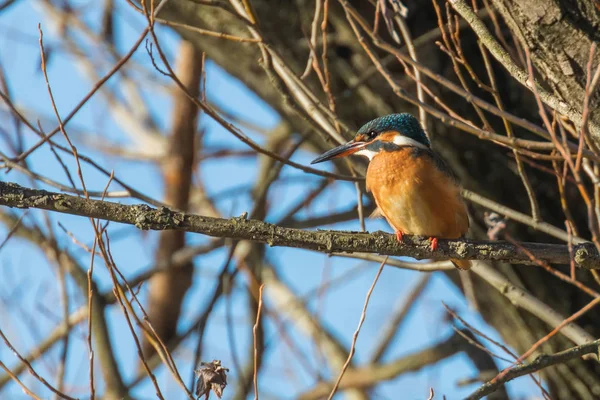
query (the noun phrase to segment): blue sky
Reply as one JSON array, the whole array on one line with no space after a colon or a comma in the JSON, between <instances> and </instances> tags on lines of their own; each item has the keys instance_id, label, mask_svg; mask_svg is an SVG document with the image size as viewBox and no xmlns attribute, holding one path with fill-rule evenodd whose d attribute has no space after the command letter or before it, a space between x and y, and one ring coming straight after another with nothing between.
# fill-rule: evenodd
<instances>
[{"instance_id":1,"label":"blue sky","mask_svg":"<svg viewBox=\"0 0 600 400\"><path fill-rule=\"evenodd\" d=\"M19 2L0 14L0 59L16 102L32 120L40 118L45 131L56 125L43 76L39 70L38 23L42 24L46 48L51 50L48 71L59 113L66 115L94 85L82 75L74 60L61 46L51 21L37 2ZM13 238L0 252L0 326L21 353L25 353L50 332L62 318L55 266L48 263L43 254L23 240ZM379 265L294 249L270 248L267 255L282 279L298 294L312 293L326 279L333 279L355 268L359 268L354 278L328 291L321 299L312 294L308 299L308 306L344 345L349 346L363 306L365 297ZM499 338L466 304L460 292L440 273L435 273L424 296L419 300L385 359L390 360L421 349L452 334L451 326L444 320L443 301L475 326L495 338ZM124 161L98 153L79 142L77 132L125 146L130 140L110 116L102 96L96 95L67 126L81 152L92 157L136 189L161 200L163 188L159 171L151 163ZM457 355L433 366L381 385L373 394L373 398L394 399L402 392L402 399L426 399L431 386L439 398L457 399L473 391L478 385L456 387L457 380L473 376L476 372L466 357ZM359 364L370 356L377 335L394 306L419 279L419 273L386 267L376 287L358 342L354 361ZM207 97L234 114L267 129L277 125L279 116L237 81L209 62L207 66ZM268 323L267 336L269 343L268 357L258 385L265 390L263 398L289 398L315 383L301 368L293 368L295 355L287 349L272 323ZM112 252L121 272L130 277L151 266L158 234L154 232L139 232L133 227L111 224ZM236 187L251 186L257 177L257 158L246 158L239 160L224 159L204 162L199 172L211 195ZM185 329L201 311L215 284L215 278L228 253L224 249L196 259L194 283L184 302L180 329ZM275 221L319 183L316 178L285 166L282 175L291 181L271 191L269 221ZM204 360L218 359L232 369L224 399L232 398L236 377L226 336L225 303L220 301L211 319L204 344ZM72 337L67 370L67 387L83 399L87 396L87 370L86 326L81 325ZM108 317L120 368L126 382L134 376L137 359L132 339L119 309L111 307ZM88 219L64 215L51 215L51 222L61 247L70 251L87 267L90 258L57 225L58 220L80 240L89 243L93 236ZM339 182L301 215L305 217L351 206L356 201L352 184ZM120 52L128 50L143 28L144 21L127 8L126 2L118 2L117 45ZM238 358L245 360L253 316L247 317L243 290L232 297L233 321L239 321L234 330ZM171 104L169 95L150 84L142 92L159 127L165 130L169 125ZM67 185L66 175L48 148L44 146L28 159L33 170ZM200 124L207 134L207 145L243 150L248 149L213 121L201 115ZM236 216L252 207L246 192L219 202L220 212L225 216ZM321 369L315 344L296 330L288 327L289 333L309 358L313 368ZM192 337L176 352L182 374L187 383L196 341ZM44 360L33 364L37 371L52 382L60 348L57 344ZM161 367L158 371L159 382L169 399L185 398L170 376ZM107 178L86 165L82 170L89 190L102 190ZM523 378L509 385L510 393L521 398L538 392L529 379ZM170 55L176 54L178 37L168 29L158 28L159 37ZM97 2L79 2L85 21L97 28L98 22ZM111 284L104 265L97 262L95 277L102 290L110 290ZM50 393L25 372L21 378L39 397L48 398ZM141 399L153 398L154 390L147 380L131 392ZM132 60L152 72L150 60L142 45ZM84 299L70 281L71 312L84 304ZM14 383L3 390L2 398L24 398L21 389ZM0 345L0 360L10 366L17 362L9 350ZM13 170L1 179L29 185L29 180ZM315 156L299 150L293 157L294 161L306 164ZM390 230L382 221L368 220L367 230ZM352 221L326 228L359 230L358 221ZM4 129L14 134L10 120L4 108L0 108ZM24 129L25 148L35 143L36 136ZM191 234L188 239L191 244L206 243L207 237ZM26 221L41 220L41 212L29 211ZM246 131L257 142L265 141L261 135ZM65 156L66 164L75 172L73 159ZM270 306L268 286L265 290L265 305ZM237 288L246 285L245 278L239 277ZM338 371L321 371L326 376L337 375ZM102 74L112 63L106 63L97 73ZM107 85L113 89L119 81L113 79ZM155 79L166 82L165 78L154 72ZM4 141L0 143L3 152L9 152ZM8 231L2 226L0 240ZM293 380L288 371L298 372ZM129 203L140 203L136 200L120 200ZM91 54L102 55L96 48Z\"/></svg>"}]
</instances>

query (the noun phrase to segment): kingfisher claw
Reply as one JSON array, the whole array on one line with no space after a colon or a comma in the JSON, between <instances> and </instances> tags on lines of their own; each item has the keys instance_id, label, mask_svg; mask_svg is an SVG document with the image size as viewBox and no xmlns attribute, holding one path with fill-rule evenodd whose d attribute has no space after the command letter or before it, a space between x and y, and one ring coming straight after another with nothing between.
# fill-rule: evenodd
<instances>
[{"instance_id":1,"label":"kingfisher claw","mask_svg":"<svg viewBox=\"0 0 600 400\"><path fill-rule=\"evenodd\" d=\"M403 233L401 231L397 231L395 232L396 236L398 242L402 242L403 240Z\"/></svg>"},{"instance_id":2,"label":"kingfisher claw","mask_svg":"<svg viewBox=\"0 0 600 400\"><path fill-rule=\"evenodd\" d=\"M430 237L431 245L431 250L434 251L438 248L438 239L434 237Z\"/></svg>"}]
</instances>

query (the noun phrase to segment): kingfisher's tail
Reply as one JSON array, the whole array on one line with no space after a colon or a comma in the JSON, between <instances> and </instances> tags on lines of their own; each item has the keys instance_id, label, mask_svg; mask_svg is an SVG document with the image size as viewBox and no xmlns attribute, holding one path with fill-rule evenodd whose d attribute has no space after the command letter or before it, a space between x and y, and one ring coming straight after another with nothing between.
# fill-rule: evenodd
<instances>
[{"instance_id":1,"label":"kingfisher's tail","mask_svg":"<svg viewBox=\"0 0 600 400\"><path fill-rule=\"evenodd\" d=\"M450 260L455 267L461 270L469 270L472 266L472 264L470 260L460 260L452 259Z\"/></svg>"}]
</instances>

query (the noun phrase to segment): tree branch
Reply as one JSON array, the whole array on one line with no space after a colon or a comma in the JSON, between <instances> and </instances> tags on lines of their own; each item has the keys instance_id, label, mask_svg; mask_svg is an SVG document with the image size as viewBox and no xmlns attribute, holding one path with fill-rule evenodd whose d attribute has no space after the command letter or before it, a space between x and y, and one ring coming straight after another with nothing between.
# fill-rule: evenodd
<instances>
[{"instance_id":1,"label":"tree branch","mask_svg":"<svg viewBox=\"0 0 600 400\"><path fill-rule=\"evenodd\" d=\"M95 293L92 299L92 330L94 341L95 352L98 356L98 360L104 377L106 399L116 399L127 397L128 393L119 370L115 356L105 317L105 307L107 303L105 296L101 295L93 279L91 290ZM40 231L21 224L14 233L19 236L38 246L46 255L49 260L54 260L62 265L70 274L82 294L86 296L89 291L87 276L85 270L68 251L61 249L57 255L53 250L54 243ZM53 344L53 337L59 339L66 330L64 324L62 330L56 331L45 341L41 343L38 348L39 352L34 351L24 358L32 361ZM8 226L14 225L16 219L5 213L0 213L0 221ZM12 370L18 375L25 369L20 366L24 364L17 364ZM0 388L6 384L9 377L0 375ZM84 315L87 317L87 308ZM4 193L1 188L0 193ZM71 327L75 326L74 322Z\"/></svg>"},{"instance_id":2,"label":"tree branch","mask_svg":"<svg viewBox=\"0 0 600 400\"><path fill-rule=\"evenodd\" d=\"M600 339L590 343L575 347L550 355L541 354L533 362L519 365L499 375L479 388L479 389L466 398L470 400L480 399L492 393L509 381L521 376L530 374L553 365L562 364L568 361L582 356L588 354L598 354L600 347Z\"/></svg>"},{"instance_id":3,"label":"tree branch","mask_svg":"<svg viewBox=\"0 0 600 400\"><path fill-rule=\"evenodd\" d=\"M164 207L156 209L144 204L138 205L127 205L104 201L86 199L59 193L26 188L14 183L0 181L0 205L22 208L33 208L112 221L132 225L144 230L177 230L199 233L210 236L254 241L276 246L300 248L326 253L341 252L352 253L356 252L375 253L386 255L411 257L417 259L471 259L501 261L516 264L530 264L533 258L549 263L567 264L571 261L567 245L532 243L511 243L500 241L476 241L464 239L452 240L439 240L437 250L432 250L428 238L406 235L402 243L398 243L393 235L378 231L373 233L341 231L308 231L282 227L256 220L249 220L244 216L229 219L217 218L172 211ZM600 269L600 257L592 244L584 243L573 247L573 253L576 266L586 269Z\"/></svg>"},{"instance_id":4,"label":"tree branch","mask_svg":"<svg viewBox=\"0 0 600 400\"><path fill-rule=\"evenodd\" d=\"M409 372L417 371L427 366L435 364L460 352L465 350L465 346L470 346L460 334L454 333L453 335L427 348L415 352L387 363L371 365L363 367L358 367L347 371L340 383L339 388L341 390L352 388L369 388L384 381L390 380L402 374ZM306 392L300 394L296 397L301 400L312 400L324 398L329 393L334 383L329 381L316 384L313 388Z\"/></svg>"},{"instance_id":5,"label":"tree branch","mask_svg":"<svg viewBox=\"0 0 600 400\"><path fill-rule=\"evenodd\" d=\"M583 122L581 113L565 101L553 95L536 82L532 83L526 70L519 67L512 59L509 54L494 37L489 31L483 22L467 4L465 0L449 0L452 6L469 24L478 37L494 57L510 74L514 78L529 90L536 89L542 101L553 109L568 117L578 128L582 126ZM600 132L600 128L595 124L590 121L588 121L590 131L597 137Z\"/></svg>"}]
</instances>

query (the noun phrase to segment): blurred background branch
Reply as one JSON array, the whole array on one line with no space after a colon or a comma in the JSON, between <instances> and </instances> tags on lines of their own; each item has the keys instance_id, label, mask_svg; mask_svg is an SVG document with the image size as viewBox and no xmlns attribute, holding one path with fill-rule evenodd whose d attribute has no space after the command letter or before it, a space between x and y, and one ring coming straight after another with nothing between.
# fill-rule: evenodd
<instances>
[{"instance_id":1,"label":"blurred background branch","mask_svg":"<svg viewBox=\"0 0 600 400\"><path fill-rule=\"evenodd\" d=\"M412 0L297 0L276 4L263 0L221 0L8 2L0 3L0 167L5 175L0 184L0 204L31 209L0 209L0 329L15 352L0 347L0 396L94 398L191 398L201 361L220 360L228 386L206 380L198 393L209 387L226 398L250 399L257 378L260 398L327 398L351 348L356 352L341 381L336 398L396 398L399 392L411 398L510 398L595 399L599 397L597 350L600 276L597 271L600 242L599 55L597 50L599 18L597 0L459 0L423 2ZM364 186L365 161L336 162L322 170L307 166L314 155L345 141L367 120L394 112L410 112L421 117L433 145L461 180L471 219L470 239L440 242L440 249L432 253L427 240L410 237L400 246L391 235L361 231L390 230L381 220L365 219L375 207ZM370 300L358 341L351 341L375 267L385 259L376 253L391 255ZM449 257L482 259L469 272L459 273L446 261L417 261L409 257L441 259ZM39 22L45 35L40 56ZM259 288L265 286L258 320Z\"/></svg>"}]
</instances>

